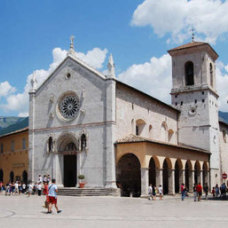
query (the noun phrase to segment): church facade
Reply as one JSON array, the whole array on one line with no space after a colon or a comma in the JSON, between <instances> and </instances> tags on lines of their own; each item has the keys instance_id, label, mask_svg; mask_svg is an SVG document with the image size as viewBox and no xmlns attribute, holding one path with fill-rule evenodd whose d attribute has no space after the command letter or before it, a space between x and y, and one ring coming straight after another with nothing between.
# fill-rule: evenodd
<instances>
[{"instance_id":1,"label":"church facade","mask_svg":"<svg viewBox=\"0 0 228 228\"><path fill-rule=\"evenodd\" d=\"M216 88L215 62L218 55L208 43L192 42L168 51L172 58L172 71L173 87L171 93L172 105L167 104L136 89L116 79L113 60L110 55L108 66L108 75L102 74L77 58L72 44L67 56L41 86L37 88L35 79L32 80L32 89L30 93L29 128L29 179L34 181L39 175L49 174L56 179L58 185L64 187L78 187L78 175L84 174L87 188L110 188L116 190L120 187L122 196L139 196L147 194L148 185L152 184L157 186L162 185L166 194L174 194L180 191L180 184L185 183L188 189L192 191L193 184L199 182L213 186L222 182L221 174L228 171L228 159L226 153L228 149L227 137L228 129L228 124L218 120L218 96Z\"/></svg>"}]
</instances>

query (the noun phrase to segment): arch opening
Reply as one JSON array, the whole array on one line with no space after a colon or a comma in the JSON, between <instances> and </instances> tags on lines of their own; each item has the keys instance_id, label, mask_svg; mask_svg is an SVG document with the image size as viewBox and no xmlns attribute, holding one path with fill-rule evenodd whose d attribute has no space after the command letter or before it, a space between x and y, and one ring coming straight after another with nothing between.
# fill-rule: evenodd
<instances>
[{"instance_id":1,"label":"arch opening","mask_svg":"<svg viewBox=\"0 0 228 228\"><path fill-rule=\"evenodd\" d=\"M186 86L189 86L194 85L194 64L190 61L188 61L185 65L185 74Z\"/></svg>"},{"instance_id":2,"label":"arch opening","mask_svg":"<svg viewBox=\"0 0 228 228\"><path fill-rule=\"evenodd\" d=\"M175 193L179 193L180 187L180 176L181 168L179 164L178 159L175 164Z\"/></svg>"},{"instance_id":3,"label":"arch opening","mask_svg":"<svg viewBox=\"0 0 228 228\"><path fill-rule=\"evenodd\" d=\"M150 160L149 167L149 185L152 184L152 186L156 186L156 164L154 159L153 156Z\"/></svg>"},{"instance_id":4,"label":"arch opening","mask_svg":"<svg viewBox=\"0 0 228 228\"><path fill-rule=\"evenodd\" d=\"M197 184L200 182L200 177L199 179L200 173L200 165L198 161L195 163L194 172L195 170L194 177L194 183Z\"/></svg>"},{"instance_id":5,"label":"arch opening","mask_svg":"<svg viewBox=\"0 0 228 228\"><path fill-rule=\"evenodd\" d=\"M10 173L10 182L14 182L14 172L12 170Z\"/></svg>"},{"instance_id":6,"label":"arch opening","mask_svg":"<svg viewBox=\"0 0 228 228\"><path fill-rule=\"evenodd\" d=\"M190 173L191 167L189 161L187 161L185 165L185 184L187 189L189 190L190 184L189 177L190 179Z\"/></svg>"},{"instance_id":7,"label":"arch opening","mask_svg":"<svg viewBox=\"0 0 228 228\"><path fill-rule=\"evenodd\" d=\"M26 170L24 170L22 174L22 178L23 182L27 185L28 181L28 175Z\"/></svg>"},{"instance_id":8,"label":"arch opening","mask_svg":"<svg viewBox=\"0 0 228 228\"><path fill-rule=\"evenodd\" d=\"M3 181L4 174L2 169L0 169L0 182L4 182Z\"/></svg>"},{"instance_id":9,"label":"arch opening","mask_svg":"<svg viewBox=\"0 0 228 228\"><path fill-rule=\"evenodd\" d=\"M168 163L166 158L163 163L163 192L164 194L168 194L169 192L169 168Z\"/></svg>"},{"instance_id":10,"label":"arch opening","mask_svg":"<svg viewBox=\"0 0 228 228\"><path fill-rule=\"evenodd\" d=\"M134 197L140 197L141 193L141 166L139 161L137 157L133 154L125 154L119 161L117 167L117 182L121 189L121 196L126 196L128 197L132 195Z\"/></svg>"}]
</instances>

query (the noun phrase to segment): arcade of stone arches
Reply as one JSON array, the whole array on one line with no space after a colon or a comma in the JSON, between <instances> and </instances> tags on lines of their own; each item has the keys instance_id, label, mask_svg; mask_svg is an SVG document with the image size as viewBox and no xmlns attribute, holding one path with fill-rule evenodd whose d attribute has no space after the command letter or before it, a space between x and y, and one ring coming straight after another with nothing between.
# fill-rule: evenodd
<instances>
[{"instance_id":1,"label":"arcade of stone arches","mask_svg":"<svg viewBox=\"0 0 228 228\"><path fill-rule=\"evenodd\" d=\"M180 192L180 186L183 182L185 184L189 192L192 192L194 184L200 182L203 186L206 182L209 186L209 163L206 159L202 160L196 160L192 155L193 159L180 158L176 157L172 157L155 155L147 153L139 152L138 153L132 152L127 152L126 148L122 151L119 147L117 150L116 171L117 185L121 188L121 192L122 196L128 196L132 195L136 197L147 194L149 183L157 187L162 184L163 188L163 194L174 194ZM136 146L136 150L140 148Z\"/></svg>"}]
</instances>

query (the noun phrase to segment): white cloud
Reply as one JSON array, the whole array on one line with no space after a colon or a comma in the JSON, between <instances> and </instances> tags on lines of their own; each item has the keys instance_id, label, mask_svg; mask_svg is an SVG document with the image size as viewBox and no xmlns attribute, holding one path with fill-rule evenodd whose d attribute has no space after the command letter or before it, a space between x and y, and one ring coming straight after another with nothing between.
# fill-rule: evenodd
<instances>
[{"instance_id":1,"label":"white cloud","mask_svg":"<svg viewBox=\"0 0 228 228\"><path fill-rule=\"evenodd\" d=\"M98 48L93 48L93 49L89 51L85 54L80 52L76 53L77 57L87 63L93 67L97 69L101 69L103 66L104 61L108 52L108 50L106 49L102 50Z\"/></svg>"},{"instance_id":2,"label":"white cloud","mask_svg":"<svg viewBox=\"0 0 228 228\"><path fill-rule=\"evenodd\" d=\"M136 26L146 26L148 25L152 27L155 33L159 36L163 36L168 33L173 37L170 39L176 42L183 42L191 37L191 30L193 27L198 36L197 39L202 39L208 42L213 43L221 36L228 31L228 1L216 0L158 0L146 0L141 4L137 8L134 12L131 23Z\"/></svg>"},{"instance_id":3,"label":"white cloud","mask_svg":"<svg viewBox=\"0 0 228 228\"><path fill-rule=\"evenodd\" d=\"M16 88L12 87L9 83L8 81L3 81L5 82L0 83L0 97L5 97L9 95L10 94L14 93L16 90Z\"/></svg>"},{"instance_id":4,"label":"white cloud","mask_svg":"<svg viewBox=\"0 0 228 228\"><path fill-rule=\"evenodd\" d=\"M141 64L135 64L131 66L125 71L118 75L118 78L122 81L151 95L158 99L170 104L170 96L169 94L171 90L171 58L167 53L159 58L153 57L149 60L151 61Z\"/></svg>"},{"instance_id":5,"label":"white cloud","mask_svg":"<svg viewBox=\"0 0 228 228\"><path fill-rule=\"evenodd\" d=\"M44 81L56 68L66 56L67 55L67 51L59 48L54 48L52 53L53 57L53 61L50 65L48 70L41 69L37 70L35 70L32 74L28 75L25 87L23 93L11 94L15 92L15 88L11 87L8 82L6 82L0 83L0 95L1 97L1 93L6 96L7 96L6 100L6 104L4 104L0 105L0 106L5 112L10 111L17 111L19 114L19 116L24 116L28 115L28 103L29 105L28 97L28 93L31 88L31 79L35 76L37 83L38 88ZM94 48L86 53L86 54L80 52L76 53L77 57L81 59L88 64L94 67L95 68L102 68L104 62L107 54L107 49L102 50L98 48ZM5 90L1 90L1 86L3 87L4 85Z\"/></svg>"},{"instance_id":6,"label":"white cloud","mask_svg":"<svg viewBox=\"0 0 228 228\"><path fill-rule=\"evenodd\" d=\"M227 91L228 85L228 73L222 73L226 71L227 66L225 66L222 62L218 62L217 65L216 71L217 81L216 79L217 85L217 90L220 97L219 98L219 110L228 112L228 103L227 105L228 97L228 89Z\"/></svg>"}]
</instances>

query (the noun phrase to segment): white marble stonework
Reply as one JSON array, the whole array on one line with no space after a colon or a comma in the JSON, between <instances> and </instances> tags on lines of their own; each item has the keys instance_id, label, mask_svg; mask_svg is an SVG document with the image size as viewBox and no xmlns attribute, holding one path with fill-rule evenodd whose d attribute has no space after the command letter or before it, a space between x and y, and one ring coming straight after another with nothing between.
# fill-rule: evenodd
<instances>
[{"instance_id":1,"label":"white marble stonework","mask_svg":"<svg viewBox=\"0 0 228 228\"><path fill-rule=\"evenodd\" d=\"M69 173L69 180L76 178L75 186L79 185L78 174L84 174L87 188L97 187L104 188L117 188L116 181L117 151L115 147L117 142L133 135L144 139L158 142L163 147L162 151L175 146L180 148L178 158L174 152L167 150L166 154L157 155L163 158L157 167L155 177L157 185L163 184L163 163L166 159L174 161L170 164L168 176L169 180L168 188L170 195L175 193L175 181L186 182L185 163L189 163L189 188L192 188L194 180L194 166L199 165L198 181L203 181L202 176L203 164L207 164L208 168L205 182L210 182L211 187L221 182L221 172L228 172L228 158L227 154L228 136L228 126L224 123L219 122L218 115L218 94L216 88L215 62L218 56L208 43L193 42L168 51L172 58L172 88L171 93L172 105L166 104L126 84L119 81L115 78L115 69L112 55L110 56L108 66L108 74L104 75L86 64L76 57L73 45L73 38L71 38L71 45L67 56L41 86L37 88L36 78L31 79L32 88L30 92L29 125L29 179L33 181L37 180L39 174L43 175L49 174L56 179L59 186L68 186L66 173ZM149 164L148 157L141 158L137 150L136 154L141 162L140 169L142 194L146 194L149 181ZM185 65L190 61L194 66L194 85L186 85ZM180 176L175 179L175 163L178 159L180 163ZM194 154L194 159L183 156L185 149ZM156 151L147 151L151 154L156 155ZM83 145L82 136L87 140ZM196 153L200 153L197 159ZM70 157L70 153L74 155ZM208 156L208 160L204 158Z\"/></svg>"}]
</instances>

